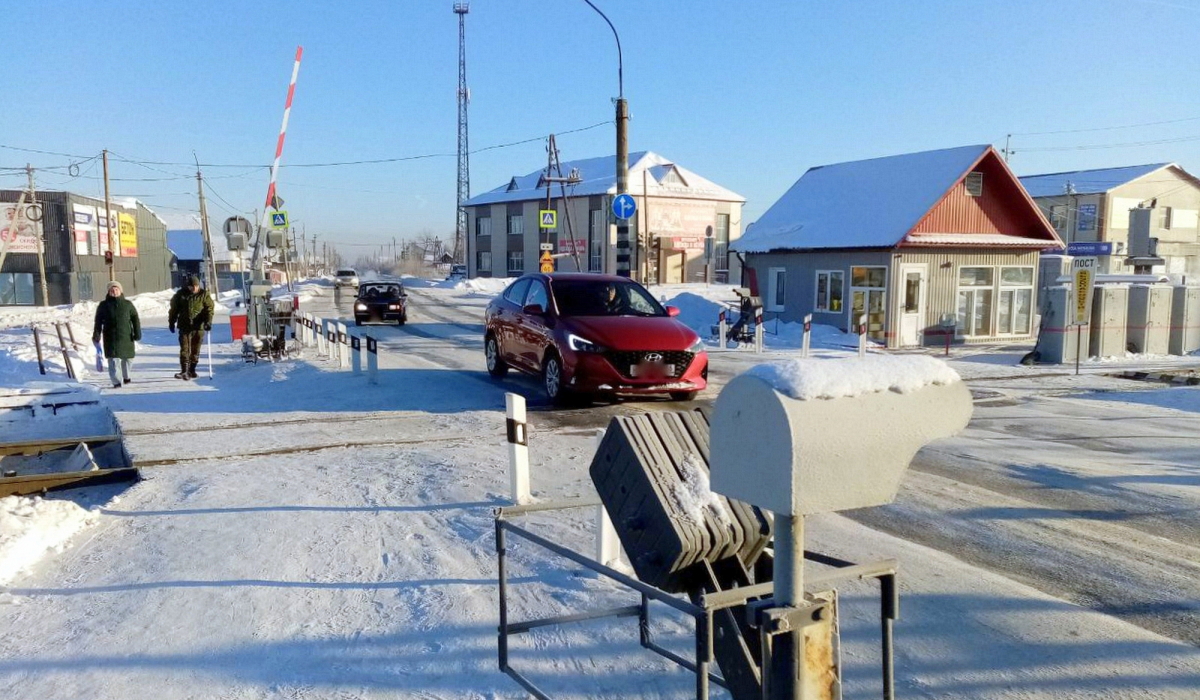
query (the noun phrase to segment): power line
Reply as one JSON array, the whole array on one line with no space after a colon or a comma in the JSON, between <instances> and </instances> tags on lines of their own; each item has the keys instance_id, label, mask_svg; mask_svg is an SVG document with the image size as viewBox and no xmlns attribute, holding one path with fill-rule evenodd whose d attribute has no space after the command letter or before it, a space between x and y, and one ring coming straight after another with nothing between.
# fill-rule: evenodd
<instances>
[{"instance_id":1,"label":"power line","mask_svg":"<svg viewBox=\"0 0 1200 700\"><path fill-rule=\"evenodd\" d=\"M1149 122L1116 126L1086 128L1062 130L1035 132L1012 132L1009 136L1032 136L1055 135L1107 131L1154 126L1165 125L1196 121L1200 121L1200 116L1169 120Z\"/></svg>"},{"instance_id":2,"label":"power line","mask_svg":"<svg viewBox=\"0 0 1200 700\"><path fill-rule=\"evenodd\" d=\"M1037 147L1013 149L1013 153L1048 152L1095 150L1102 150L1148 146L1198 141L1200 139L1200 135L1158 140L1128 142L1108 144L1087 144L1071 146Z\"/></svg>"}]
</instances>

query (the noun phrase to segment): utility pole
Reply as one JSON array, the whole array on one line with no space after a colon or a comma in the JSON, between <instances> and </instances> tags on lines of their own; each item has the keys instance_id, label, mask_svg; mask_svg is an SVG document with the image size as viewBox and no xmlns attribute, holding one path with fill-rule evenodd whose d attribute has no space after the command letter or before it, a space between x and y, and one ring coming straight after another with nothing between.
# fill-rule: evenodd
<instances>
[{"instance_id":1,"label":"utility pole","mask_svg":"<svg viewBox=\"0 0 1200 700\"><path fill-rule=\"evenodd\" d=\"M111 203L109 183L108 164L108 153L106 149L103 152L103 169L105 200L105 223L107 234L108 256L107 262L109 270L109 281L116 281L115 262L116 252L113 239L113 230L111 212Z\"/></svg>"},{"instance_id":2,"label":"utility pole","mask_svg":"<svg viewBox=\"0 0 1200 700\"><path fill-rule=\"evenodd\" d=\"M43 306L49 306L48 290L44 255L45 241L45 231L43 226L43 234L37 237L36 245L40 277L40 287ZM26 168L30 201L30 209L39 212L38 218L26 217L33 221L33 228L36 235L38 223L43 217L37 204L32 166L28 162ZM17 219L14 215L14 224Z\"/></svg>"},{"instance_id":3,"label":"utility pole","mask_svg":"<svg viewBox=\"0 0 1200 700\"><path fill-rule=\"evenodd\" d=\"M1012 152L1010 148L1010 143L1012 134L1006 134L1005 146L1003 151L1005 163L1008 163L1010 159Z\"/></svg>"},{"instance_id":4,"label":"utility pole","mask_svg":"<svg viewBox=\"0 0 1200 700\"><path fill-rule=\"evenodd\" d=\"M552 183L559 183L564 205L564 220L568 227L568 231L571 236L573 256L576 263L577 271L581 271L578 251L575 246L573 235L570 229L569 208L566 198L565 184L578 184L582 179L577 171L573 171L566 177L562 177L554 135L550 133L548 141L548 163L544 179L546 184L546 210L553 209L551 194ZM549 229L544 229L547 230L545 243L552 243L549 239ZM559 176L553 176L551 172L557 172Z\"/></svg>"},{"instance_id":5,"label":"utility pole","mask_svg":"<svg viewBox=\"0 0 1200 700\"><path fill-rule=\"evenodd\" d=\"M197 157L193 154L196 159L197 169L196 177L198 189L200 213L201 217L201 227L204 249L204 260L205 270L208 277L208 288L211 294L215 295L219 294L219 285L216 274L215 261L211 239L206 206L206 201L202 183L202 176Z\"/></svg>"},{"instance_id":6,"label":"utility pole","mask_svg":"<svg viewBox=\"0 0 1200 700\"><path fill-rule=\"evenodd\" d=\"M470 198L468 131L468 107L470 95L466 80L465 31L465 17L469 12L469 2L455 2L452 9L459 19L459 35L458 88L457 97L458 109L457 158L458 164L457 185L456 222L455 238L453 249L453 261L460 264L465 262L467 238L468 217L463 203Z\"/></svg>"}]
</instances>

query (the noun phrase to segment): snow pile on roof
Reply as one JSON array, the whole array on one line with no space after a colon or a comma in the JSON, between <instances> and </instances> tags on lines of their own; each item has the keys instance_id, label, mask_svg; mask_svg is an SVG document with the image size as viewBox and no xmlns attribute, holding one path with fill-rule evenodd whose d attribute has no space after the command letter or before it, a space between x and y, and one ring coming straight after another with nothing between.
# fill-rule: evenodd
<instances>
[{"instance_id":1,"label":"snow pile on roof","mask_svg":"<svg viewBox=\"0 0 1200 700\"><path fill-rule=\"evenodd\" d=\"M1096 194L1103 193L1172 164L1168 163L1159 163L1123 167L1075 171L1023 176L1019 179L1031 197L1042 197L1062 195L1066 194L1068 182L1075 194Z\"/></svg>"},{"instance_id":2,"label":"snow pile on roof","mask_svg":"<svg viewBox=\"0 0 1200 700\"><path fill-rule=\"evenodd\" d=\"M647 171L649 190L654 194L684 198L692 197L729 201L744 202L745 198L694 173L651 151L629 153L628 181L630 194L643 194L641 170ZM560 163L564 177L575 170L582 179L579 183L565 186L566 196L573 197L612 194L616 193L616 156L604 156ZM543 179L545 169L540 169L521 176L514 176L505 184L466 200L462 205L469 206L506 202L538 200L545 198L546 184ZM551 184L552 197L560 197L564 188ZM681 184L666 180L671 171L677 173Z\"/></svg>"},{"instance_id":3,"label":"snow pile on roof","mask_svg":"<svg viewBox=\"0 0 1200 700\"><path fill-rule=\"evenodd\" d=\"M943 385L961 381L959 375L943 361L926 356L869 355L865 358L827 359L796 359L780 363L760 365L749 370L747 374L764 379L779 392L800 400L846 398L887 391L909 393L931 385Z\"/></svg>"},{"instance_id":4,"label":"snow pile on roof","mask_svg":"<svg viewBox=\"0 0 1200 700\"><path fill-rule=\"evenodd\" d=\"M975 145L814 167L810 169L730 247L736 251L747 252L825 248L891 247L896 245L969 169L991 148L987 145Z\"/></svg>"},{"instance_id":5,"label":"snow pile on roof","mask_svg":"<svg viewBox=\"0 0 1200 700\"><path fill-rule=\"evenodd\" d=\"M705 521L705 512L709 511L718 522L724 524L731 524L731 519L718 495L711 492L708 471L698 455L688 452L680 463L681 481L672 486L672 495L680 512L689 518L695 525L703 526Z\"/></svg>"},{"instance_id":6,"label":"snow pile on roof","mask_svg":"<svg viewBox=\"0 0 1200 700\"><path fill-rule=\"evenodd\" d=\"M9 496L0 499L0 584L5 584L40 560L46 553L62 551L74 534L96 522L99 514L94 510L89 511L68 500L46 500L40 497Z\"/></svg>"}]
</instances>

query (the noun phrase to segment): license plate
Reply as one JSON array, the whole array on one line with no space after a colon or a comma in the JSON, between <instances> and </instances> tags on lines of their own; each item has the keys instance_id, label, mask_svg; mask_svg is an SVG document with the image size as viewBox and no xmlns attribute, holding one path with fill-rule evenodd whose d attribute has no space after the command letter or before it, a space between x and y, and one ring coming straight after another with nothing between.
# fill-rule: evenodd
<instances>
[{"instance_id":1,"label":"license plate","mask_svg":"<svg viewBox=\"0 0 1200 700\"><path fill-rule=\"evenodd\" d=\"M653 363L641 363L639 364L631 365L629 376L633 378L659 378L673 376L675 372L675 364Z\"/></svg>"}]
</instances>

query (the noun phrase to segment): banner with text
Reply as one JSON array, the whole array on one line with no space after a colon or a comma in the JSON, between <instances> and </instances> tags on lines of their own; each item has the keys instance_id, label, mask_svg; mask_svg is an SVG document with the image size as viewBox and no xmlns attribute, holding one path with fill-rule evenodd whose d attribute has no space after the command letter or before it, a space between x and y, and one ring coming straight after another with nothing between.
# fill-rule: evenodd
<instances>
[{"instance_id":1,"label":"banner with text","mask_svg":"<svg viewBox=\"0 0 1200 700\"><path fill-rule=\"evenodd\" d=\"M28 219L26 215L21 216L19 225L14 227L13 222L16 217L17 209L17 203L0 204L0 242L7 241L8 245L7 253L38 253L38 243L42 235L42 226L40 221L35 222ZM27 204L26 211L30 210Z\"/></svg>"}]
</instances>

